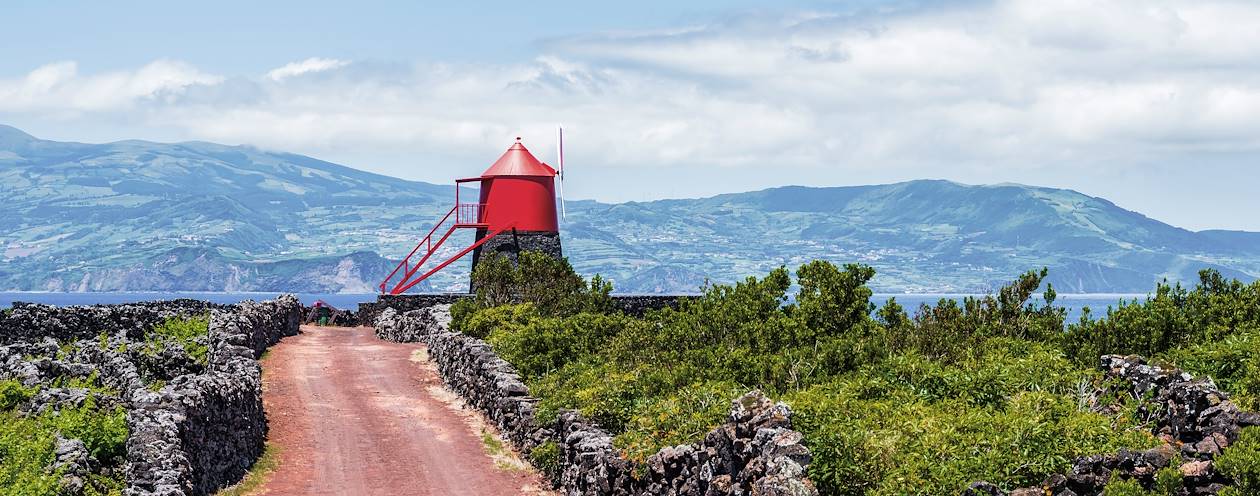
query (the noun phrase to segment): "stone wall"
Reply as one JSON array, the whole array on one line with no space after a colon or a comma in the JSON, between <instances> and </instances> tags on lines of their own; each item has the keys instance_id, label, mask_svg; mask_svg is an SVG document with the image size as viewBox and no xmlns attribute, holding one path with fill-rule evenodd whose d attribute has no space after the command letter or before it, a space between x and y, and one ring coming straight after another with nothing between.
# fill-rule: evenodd
<instances>
[{"instance_id":1,"label":"stone wall","mask_svg":"<svg viewBox=\"0 0 1260 496\"><path fill-rule=\"evenodd\" d=\"M486 342L434 326L427 334L423 329L406 329L425 319L419 310L405 313L385 312L377 321L377 326L394 329L384 334L413 337L428 344L429 354L447 386L488 417L520 451L527 454L539 446L552 441L558 449L558 467L539 467L568 495L797 495L818 494L804 474L811 458L798 432L791 430L791 412L784 404L775 404L755 390L733 402L728 422L707 434L700 443L662 449L641 467L629 461L612 445L612 434L584 420L575 412L565 412L551 423L536 417L537 402L512 366L497 356Z\"/></svg>"},{"instance_id":2,"label":"stone wall","mask_svg":"<svg viewBox=\"0 0 1260 496\"><path fill-rule=\"evenodd\" d=\"M128 423L131 433L127 443L127 495L145 495L210 494L239 480L262 452L267 430L261 395L261 371L256 358L282 337L297 334L303 306L290 294L271 301L242 303L232 310L216 310L212 312L209 329L208 365L204 373L177 377L159 391L137 390L132 394Z\"/></svg>"},{"instance_id":3,"label":"stone wall","mask_svg":"<svg viewBox=\"0 0 1260 496\"><path fill-rule=\"evenodd\" d=\"M1061 496L1099 495L1113 478L1134 479L1148 489L1154 486L1154 474L1180 458L1179 470L1183 476L1184 495L1216 494L1232 481L1215 472L1214 458L1238 440L1242 428L1260 425L1260 413L1242 411L1207 377L1196 378L1180 370L1150 365L1140 356L1107 355L1100 358L1100 366L1107 378L1120 380L1124 390L1104 392L1130 398L1149 398L1139 410L1139 416L1150 419L1153 433L1164 443L1160 446L1146 451L1123 450L1118 453L1086 456L1075 460L1069 473L1050 476L1040 486L1017 489L1008 493L986 482L976 482L963 494L970 496ZM1115 414L1114 406L1104 413Z\"/></svg>"},{"instance_id":4,"label":"stone wall","mask_svg":"<svg viewBox=\"0 0 1260 496\"><path fill-rule=\"evenodd\" d=\"M141 339L146 330L170 317L203 314L213 309L224 309L232 307L191 299L172 300L114 305L72 306L61 307L49 305L18 302L13 303L11 312L0 318L0 344L24 341L30 342L48 337L63 341L73 341L81 339L93 339L103 333L111 336L121 334L133 339Z\"/></svg>"},{"instance_id":5,"label":"stone wall","mask_svg":"<svg viewBox=\"0 0 1260 496\"><path fill-rule=\"evenodd\" d=\"M393 310L399 314L414 310L424 309L439 304L452 304L461 299L473 297L468 293L425 293L427 294L378 295L376 302L366 302L358 304L357 321L365 325L370 325L376 321L381 312L388 308Z\"/></svg>"},{"instance_id":6,"label":"stone wall","mask_svg":"<svg viewBox=\"0 0 1260 496\"><path fill-rule=\"evenodd\" d=\"M381 339L394 342L418 342L425 336L441 332L446 332L451 320L449 304L440 304L429 307L410 311L401 314L390 308L385 309L378 317L374 325L374 332Z\"/></svg>"}]
</instances>

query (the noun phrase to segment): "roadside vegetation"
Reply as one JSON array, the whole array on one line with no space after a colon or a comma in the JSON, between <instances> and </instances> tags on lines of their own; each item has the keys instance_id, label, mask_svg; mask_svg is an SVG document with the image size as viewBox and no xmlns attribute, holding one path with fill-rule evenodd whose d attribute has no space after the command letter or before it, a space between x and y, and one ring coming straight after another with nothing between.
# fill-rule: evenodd
<instances>
[{"instance_id":1,"label":"roadside vegetation","mask_svg":"<svg viewBox=\"0 0 1260 496\"><path fill-rule=\"evenodd\" d=\"M128 432L123 408L119 406L108 407L108 396L117 394L85 381L69 381L64 387L86 387L88 395L81 405L47 409L41 413L20 413L17 408L38 393L40 387L26 387L13 380L0 381L0 494L27 495L53 495L62 493L62 477L68 475L63 468L51 469L56 460L57 438L82 440L93 460L106 467L120 467ZM81 495L121 495L123 474L119 473L87 473Z\"/></svg>"},{"instance_id":2,"label":"roadside vegetation","mask_svg":"<svg viewBox=\"0 0 1260 496\"><path fill-rule=\"evenodd\" d=\"M121 495L124 485L123 469L128 431L124 402L119 391L103 385L96 371L89 375L44 377L38 384L24 384L17 380L0 378L0 496L14 495L31 496L74 494L97 496ZM121 354L142 365L140 374L150 390L159 390L167 381L152 374L168 375L193 372L206 366L208 316L169 319L147 331L143 341L133 342L129 349L128 340L103 334L95 339L60 343L54 351L39 352L23 357L25 361L57 360L64 365L51 370L72 370L64 364L76 364L76 355L83 347L93 347ZM86 452L80 459L58 460L58 443L81 441Z\"/></svg>"},{"instance_id":3,"label":"roadside vegetation","mask_svg":"<svg viewBox=\"0 0 1260 496\"><path fill-rule=\"evenodd\" d=\"M615 443L639 461L665 446L694 442L723 421L732 399L754 387L789 404L814 456L809 476L825 495L956 494L972 481L986 480L1008 489L1040 483L1047 475L1065 472L1075 457L1156 446L1158 442L1137 414L1137 402L1110 397L1097 365L1100 354L1141 354L1215 379L1245 408L1256 409L1260 374L1260 283L1244 284L1205 270L1194 289L1161 284L1147 300L1125 302L1096 319L1089 314L1069 325L1043 270L1027 272L993 295L941 302L907 311L893 299L877 310L870 302L872 267L813 261L792 272L784 268L730 285L707 285L698 298L637 318L612 311L611 285L598 277L583 281L565 261L525 252L518 267L500 257L485 258L473 275L478 297L452 306L453 327L486 340L525 377L545 417L572 408L617 434ZM1260 434L1250 432L1220 461L1245 495L1260 482ZM1160 494L1118 480L1108 494ZM1161 476L1169 486L1181 480L1175 470ZM533 458L547 460L554 454L538 449Z\"/></svg>"},{"instance_id":4,"label":"roadside vegetation","mask_svg":"<svg viewBox=\"0 0 1260 496\"><path fill-rule=\"evenodd\" d=\"M177 344L191 360L198 365L203 367L207 364L209 315L182 318L178 317L173 317L147 331L143 353L154 357L161 354L167 349Z\"/></svg>"}]
</instances>

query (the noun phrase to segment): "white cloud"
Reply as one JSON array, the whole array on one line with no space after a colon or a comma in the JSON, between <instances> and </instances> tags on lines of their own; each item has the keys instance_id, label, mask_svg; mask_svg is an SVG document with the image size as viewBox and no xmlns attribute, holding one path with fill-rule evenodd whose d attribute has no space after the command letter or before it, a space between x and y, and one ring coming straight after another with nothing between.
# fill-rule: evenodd
<instances>
[{"instance_id":1,"label":"white cloud","mask_svg":"<svg viewBox=\"0 0 1260 496\"><path fill-rule=\"evenodd\" d=\"M69 112L73 115L83 112L113 111L132 108L147 101L169 101L176 98L188 88L197 85L214 85L223 82L222 77L205 73L186 63L168 60L158 60L132 71L118 71L86 76L79 75L76 62L57 62L37 68L23 78L8 80L0 79L0 112Z\"/></svg>"},{"instance_id":2,"label":"white cloud","mask_svg":"<svg viewBox=\"0 0 1260 496\"><path fill-rule=\"evenodd\" d=\"M1084 187L1112 180L1124 171L1141 171L1149 164L1195 163L1202 153L1253 157L1260 145L1260 4L1251 2L1175 0L1062 1L1006 0L953 7L865 14L814 12L741 18L682 28L550 40L534 60L504 65L474 63L401 66L316 58L286 64L256 78L212 76L182 62L158 61L133 71L83 75L72 61L50 64L13 79L0 79L0 113L44 121L91 113L100 118L141 122L166 136L253 144L317 155L396 175L435 180L467 172L467 163L481 164L514 135L536 136L544 151L558 121L573 134L570 163L618 169L724 167L715 180L689 182L687 194L704 194L773 182L847 183L943 176L976 183L1006 180ZM652 174L644 174L640 184L590 185L606 198L655 197ZM335 70L338 77L315 81L297 76Z\"/></svg>"},{"instance_id":3,"label":"white cloud","mask_svg":"<svg viewBox=\"0 0 1260 496\"><path fill-rule=\"evenodd\" d=\"M330 59L314 57L302 61L294 62L285 65L272 70L267 73L266 77L274 81L280 81L292 77L307 74L327 71L343 67L349 64L349 62L335 59Z\"/></svg>"}]
</instances>

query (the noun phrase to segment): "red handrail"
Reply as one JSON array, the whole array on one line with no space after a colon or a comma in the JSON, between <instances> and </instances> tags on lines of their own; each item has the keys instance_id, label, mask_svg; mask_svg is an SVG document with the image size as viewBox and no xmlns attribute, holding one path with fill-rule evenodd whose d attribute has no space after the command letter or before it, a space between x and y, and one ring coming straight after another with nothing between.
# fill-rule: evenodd
<instances>
[{"instance_id":1,"label":"red handrail","mask_svg":"<svg viewBox=\"0 0 1260 496\"><path fill-rule=\"evenodd\" d=\"M483 217L486 208L486 204L456 204L456 224L473 224L480 223Z\"/></svg>"},{"instance_id":2,"label":"red handrail","mask_svg":"<svg viewBox=\"0 0 1260 496\"><path fill-rule=\"evenodd\" d=\"M392 279L397 272L405 267L412 256L419 250L421 246L426 246L426 250L431 254L431 239L433 235L442 224L455 212L457 207L452 208L429 232L413 249L380 284L381 291L385 293L385 287L390 279ZM405 274L408 271L404 270Z\"/></svg>"},{"instance_id":3,"label":"red handrail","mask_svg":"<svg viewBox=\"0 0 1260 496\"><path fill-rule=\"evenodd\" d=\"M448 238L457 228L466 227L486 227L481 222L486 208L486 204L461 204L457 203L433 227L408 255L402 259L392 272L379 284L380 292L385 293L390 280L401 270L403 274L401 280L390 290L390 294L398 294L413 286L433 273L436 269L427 273L415 281L408 282L411 278ZM454 214L454 223L435 244L432 238L439 229L451 219ZM411 259L423 246L425 253L419 261L414 264L409 263ZM455 260L451 259L440 265L438 269L444 267ZM469 250L465 250L455 257L456 259L463 256ZM473 246L479 246L480 242Z\"/></svg>"},{"instance_id":4,"label":"red handrail","mask_svg":"<svg viewBox=\"0 0 1260 496\"><path fill-rule=\"evenodd\" d=\"M462 250L450 258L409 283L404 279L389 292L395 295L400 294L423 281L433 274L450 264L456 261L483 244L487 242L499 234L513 227L510 226L499 229L483 237L471 245ZM440 246L446 239L457 227L452 227L438 244ZM419 264L412 270L412 274L419 269Z\"/></svg>"}]
</instances>

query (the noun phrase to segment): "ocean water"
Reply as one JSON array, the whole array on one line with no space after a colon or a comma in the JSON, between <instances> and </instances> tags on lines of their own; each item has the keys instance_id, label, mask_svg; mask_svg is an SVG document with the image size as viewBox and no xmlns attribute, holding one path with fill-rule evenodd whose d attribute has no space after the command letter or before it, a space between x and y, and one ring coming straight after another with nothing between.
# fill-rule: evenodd
<instances>
[{"instance_id":1,"label":"ocean water","mask_svg":"<svg viewBox=\"0 0 1260 496\"><path fill-rule=\"evenodd\" d=\"M14 301L50 304L62 306L75 305L110 304L181 298L206 300L218 303L235 303L246 300L262 300L274 298L282 293L265 293L259 292L239 293L185 292L103 292L81 293L17 292L0 292L0 308L10 307ZM1145 294L1059 294L1055 304L1068 308L1068 322L1074 322L1078 320L1084 307L1090 307L1095 318L1104 314L1107 306L1116 306L1121 300L1144 299ZM922 304L935 305L940 299L952 299L960 302L967 294L875 294L871 300L877 307L894 297L911 315ZM352 310L356 309L359 303L375 301L377 294L316 294L298 293L298 297L307 306L321 299L336 308ZM1042 298L1038 294L1032 300L1040 304Z\"/></svg>"},{"instance_id":2,"label":"ocean water","mask_svg":"<svg viewBox=\"0 0 1260 496\"><path fill-rule=\"evenodd\" d=\"M259 292L237 293L207 292L93 292L71 293L41 292L0 292L0 308L10 307L15 301L63 306L77 305L113 304L185 298L210 301L216 303L230 304L248 300L260 301L274 298L285 293L279 292ZM375 301L377 294L325 294L295 293L304 305L310 305L321 299L335 308L341 309L356 310L359 303Z\"/></svg>"},{"instance_id":3,"label":"ocean water","mask_svg":"<svg viewBox=\"0 0 1260 496\"><path fill-rule=\"evenodd\" d=\"M1068 309L1066 322L1071 323L1077 322L1082 314L1085 307L1090 308L1093 317L1097 318L1106 314L1106 310L1109 306L1114 307L1121 301L1129 302L1136 298L1140 301L1146 298L1146 294L1103 293L1097 294L1067 294L1059 293L1054 304ZM881 306L889 299L895 297L897 302L912 316L921 304L935 305L942 299L951 299L957 301L961 304L962 300L968 296L982 296L980 295L954 294L876 294L870 299L877 307ZM1039 305L1044 303L1043 297L1039 294L1033 296L1029 301Z\"/></svg>"}]
</instances>

